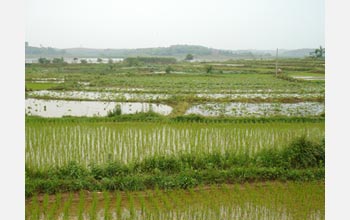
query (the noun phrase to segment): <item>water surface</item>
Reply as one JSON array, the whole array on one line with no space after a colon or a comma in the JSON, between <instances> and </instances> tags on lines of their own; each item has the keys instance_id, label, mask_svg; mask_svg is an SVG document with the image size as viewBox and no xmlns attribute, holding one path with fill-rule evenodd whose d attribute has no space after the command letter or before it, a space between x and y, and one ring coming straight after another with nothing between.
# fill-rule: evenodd
<instances>
[{"instance_id":1,"label":"water surface","mask_svg":"<svg viewBox=\"0 0 350 220\"><path fill-rule=\"evenodd\" d=\"M159 104L136 102L113 102L91 101L77 101L55 100L43 100L30 98L25 100L25 110L26 114L44 117L52 117L75 116L107 116L108 111L112 111L117 105L119 105L123 114L133 114L141 112L147 112L151 110L155 112L163 115L167 115L171 113L172 109L171 107L163 104Z\"/></svg>"}]
</instances>

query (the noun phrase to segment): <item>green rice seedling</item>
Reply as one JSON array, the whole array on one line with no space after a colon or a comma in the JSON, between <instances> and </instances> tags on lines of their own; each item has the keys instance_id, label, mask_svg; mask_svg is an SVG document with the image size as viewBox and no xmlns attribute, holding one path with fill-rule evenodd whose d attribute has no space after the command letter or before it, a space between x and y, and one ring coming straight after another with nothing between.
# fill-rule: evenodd
<instances>
[{"instance_id":1,"label":"green rice seedling","mask_svg":"<svg viewBox=\"0 0 350 220\"><path fill-rule=\"evenodd\" d=\"M155 216L159 216L159 215L161 212L159 205L159 202L157 198L156 200L154 193L150 191L147 191L147 197L151 207L152 207L152 212Z\"/></svg>"},{"instance_id":2,"label":"green rice seedling","mask_svg":"<svg viewBox=\"0 0 350 220\"><path fill-rule=\"evenodd\" d=\"M100 124L88 123L44 123L28 122L26 126L26 168L30 170L39 170L44 171L54 167L67 166L72 160L87 168L91 163L98 164L105 164L111 161L118 161L124 163L130 163L134 161L141 161L149 157L170 155L175 156L187 153L197 155L216 152L222 154L227 152L238 155L251 155L266 149L282 149L293 139L304 135L311 140L320 140L324 135L324 123L257 123L235 124L219 123L215 124L189 123L160 123L138 122L104 123Z\"/></svg>"},{"instance_id":3,"label":"green rice seedling","mask_svg":"<svg viewBox=\"0 0 350 220\"><path fill-rule=\"evenodd\" d=\"M129 209L128 207L130 214L130 218L133 219L136 217L136 213L134 201L133 196L130 192L126 192L129 205Z\"/></svg>"},{"instance_id":4,"label":"green rice seedling","mask_svg":"<svg viewBox=\"0 0 350 220\"><path fill-rule=\"evenodd\" d=\"M52 204L51 207L48 212L47 217L48 220L52 220L56 219L57 212L56 214L58 207L55 205L57 204Z\"/></svg>"},{"instance_id":5,"label":"green rice seedling","mask_svg":"<svg viewBox=\"0 0 350 220\"><path fill-rule=\"evenodd\" d=\"M73 196L72 192L71 194L70 192L68 198L64 203L63 208L63 220L69 220L70 214L69 212L71 207Z\"/></svg>"},{"instance_id":6,"label":"green rice seedling","mask_svg":"<svg viewBox=\"0 0 350 220\"><path fill-rule=\"evenodd\" d=\"M47 218L48 213L49 209L49 198L48 194L44 194L43 201L43 212L44 218Z\"/></svg>"},{"instance_id":7,"label":"green rice seedling","mask_svg":"<svg viewBox=\"0 0 350 220\"><path fill-rule=\"evenodd\" d=\"M117 219L121 219L122 217L122 199L121 192L116 191L116 201L115 205L116 211Z\"/></svg>"},{"instance_id":8,"label":"green rice seedling","mask_svg":"<svg viewBox=\"0 0 350 220\"><path fill-rule=\"evenodd\" d=\"M31 203L31 207L30 207L31 209L30 214L31 212L30 219L32 220L39 219L40 217L40 211L38 197L37 195L34 195Z\"/></svg>"},{"instance_id":9,"label":"green rice seedling","mask_svg":"<svg viewBox=\"0 0 350 220\"><path fill-rule=\"evenodd\" d=\"M59 213L61 205L61 197L62 197L61 193L57 193L55 196L55 200L51 206L49 210L47 219L50 220L55 220L57 217L57 213Z\"/></svg>"},{"instance_id":10,"label":"green rice seedling","mask_svg":"<svg viewBox=\"0 0 350 220\"><path fill-rule=\"evenodd\" d=\"M110 205L110 197L109 192L105 191L103 192L104 202L104 220L110 220L111 218L110 209L109 211Z\"/></svg>"},{"instance_id":11,"label":"green rice seedling","mask_svg":"<svg viewBox=\"0 0 350 220\"><path fill-rule=\"evenodd\" d=\"M97 206L98 200L96 191L95 193L94 191L92 195L92 199L91 206L89 212L89 219L92 220L97 220Z\"/></svg>"},{"instance_id":12,"label":"green rice seedling","mask_svg":"<svg viewBox=\"0 0 350 220\"><path fill-rule=\"evenodd\" d=\"M85 195L83 191L80 191L79 194L79 200L78 215L78 220L84 220L84 216L85 204Z\"/></svg>"},{"instance_id":13,"label":"green rice seedling","mask_svg":"<svg viewBox=\"0 0 350 220\"><path fill-rule=\"evenodd\" d=\"M143 196L140 192L138 195L139 203L140 201L140 206L141 216L144 216L146 213L146 202L144 196L144 194Z\"/></svg>"}]
</instances>

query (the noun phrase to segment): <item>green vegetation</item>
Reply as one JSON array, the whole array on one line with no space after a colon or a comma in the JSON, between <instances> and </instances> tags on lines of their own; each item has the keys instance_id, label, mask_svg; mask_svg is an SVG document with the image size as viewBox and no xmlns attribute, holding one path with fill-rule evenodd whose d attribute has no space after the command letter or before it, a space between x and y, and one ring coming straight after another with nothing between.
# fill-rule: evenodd
<instances>
[{"instance_id":1,"label":"green vegetation","mask_svg":"<svg viewBox=\"0 0 350 220\"><path fill-rule=\"evenodd\" d=\"M65 198L61 201L52 200L47 208L38 201L42 201L42 197L35 196L26 201L26 215L30 220L39 219L38 217L48 210L55 219L62 214L61 210L56 209L56 207L62 206L71 198L73 198L69 213L69 217L74 218L81 216L89 216L88 219L95 219L98 213L102 213L101 219L209 219L284 219L303 220L308 219L312 220L321 219L325 219L324 197L325 189L323 181L319 182L310 181L312 182L265 182L222 185L207 187L201 186L194 189L184 190L160 190L140 192L129 192L103 193L98 195L94 192L92 200L88 200L90 193L84 192ZM85 208L81 208L81 204L86 204Z\"/></svg>"},{"instance_id":2,"label":"green vegetation","mask_svg":"<svg viewBox=\"0 0 350 220\"><path fill-rule=\"evenodd\" d=\"M316 58L324 58L325 56L325 47L324 49L321 45L319 48L315 49L315 51L309 54L313 57Z\"/></svg>"},{"instance_id":3,"label":"green vegetation","mask_svg":"<svg viewBox=\"0 0 350 220\"><path fill-rule=\"evenodd\" d=\"M190 61L194 59L194 56L191 54L187 54L185 58L186 61Z\"/></svg>"},{"instance_id":4,"label":"green vegetation","mask_svg":"<svg viewBox=\"0 0 350 220\"><path fill-rule=\"evenodd\" d=\"M124 60L129 66L132 66L144 64L172 64L176 63L176 59L174 58L168 57L170 58L164 57L129 57Z\"/></svg>"},{"instance_id":5,"label":"green vegetation","mask_svg":"<svg viewBox=\"0 0 350 220\"><path fill-rule=\"evenodd\" d=\"M168 73L172 73L170 72L174 70L170 67L172 66L167 66L166 70L165 68L165 73L170 74Z\"/></svg>"},{"instance_id":6,"label":"green vegetation","mask_svg":"<svg viewBox=\"0 0 350 220\"><path fill-rule=\"evenodd\" d=\"M262 61L241 61L222 63L194 63L180 62L171 65L172 70L172 74L158 74L165 71L166 66L162 64L150 64L138 66L129 66L127 62L117 63L112 71L107 64L83 64L67 65L62 67L58 71L58 67L53 64L42 66L44 65L33 64L27 65L26 72L26 83L29 83L36 78L50 77L51 78L63 78L66 80L59 85L69 90L85 90L94 91L109 90L113 91L117 90L122 92L155 93L169 94L173 96L178 96L179 94L214 93L226 94L239 93L268 93L272 94L287 93L294 93L298 94L313 93L324 97L324 82L306 81L291 82L279 79L274 77L274 63L268 60ZM280 63L284 73L289 74L293 74L301 72L324 71L324 67L320 61L296 60L282 60ZM206 74L206 66L212 66L211 74ZM77 82L89 82L89 86L82 86ZM305 66L302 69L299 65ZM74 82L76 86L71 86Z\"/></svg>"},{"instance_id":7,"label":"green vegetation","mask_svg":"<svg viewBox=\"0 0 350 220\"><path fill-rule=\"evenodd\" d=\"M40 64L49 64L51 61L49 59L43 58L39 58L38 61Z\"/></svg>"},{"instance_id":8,"label":"green vegetation","mask_svg":"<svg viewBox=\"0 0 350 220\"><path fill-rule=\"evenodd\" d=\"M113 110L108 112L107 115L109 117L113 117L118 116L122 114L122 110L120 105L116 105L114 109Z\"/></svg>"},{"instance_id":9,"label":"green vegetation","mask_svg":"<svg viewBox=\"0 0 350 220\"><path fill-rule=\"evenodd\" d=\"M27 169L46 170L54 167L67 165L70 161L74 161L86 167L92 163L102 164L111 160L126 163L154 156L179 155L183 153L204 154L215 152L242 154L246 153L251 155L263 149L278 149L284 147L295 138L305 135L312 140L319 141L324 137L324 122L305 122L295 123L281 122L259 123L213 123L209 123L181 122L123 122L113 123L93 121L87 122L67 118L59 120L50 119L40 120L26 120L26 165ZM186 121L186 118L180 119Z\"/></svg>"},{"instance_id":10,"label":"green vegetation","mask_svg":"<svg viewBox=\"0 0 350 220\"><path fill-rule=\"evenodd\" d=\"M228 60L224 62L193 62L204 56L211 56L212 52L199 47L186 47L176 46L161 54L168 48L144 49L154 57L141 53L127 58L122 62L115 62L111 59L105 64L101 59L95 64L86 62L67 64L60 58L38 64L26 64L26 98L47 99L77 100L73 105L87 105L100 103L106 116L80 117L44 118L26 115L25 183L26 201L26 219L246 219L324 219L325 138L325 115L323 111L325 92L324 71L324 59L279 59L279 67L284 72L275 77L275 60ZM29 111L59 111L61 102L49 102L45 100L35 100ZM152 107L148 113L124 114L136 105ZM167 104L169 115L156 114L153 109ZM236 57L231 51L214 51L220 56ZM212 113L210 117L197 115L199 110ZM167 52L178 54L177 59L166 57ZM303 114L304 110L315 110L316 114ZM105 58L117 51L105 51ZM255 57L249 52L245 52L247 58ZM75 110L72 104L67 111ZM197 50L203 50L199 56ZM302 106L297 108L287 106Z\"/></svg>"},{"instance_id":11,"label":"green vegetation","mask_svg":"<svg viewBox=\"0 0 350 220\"><path fill-rule=\"evenodd\" d=\"M49 90L53 88L57 87L57 83L37 83L27 82L26 85L26 90Z\"/></svg>"}]
</instances>

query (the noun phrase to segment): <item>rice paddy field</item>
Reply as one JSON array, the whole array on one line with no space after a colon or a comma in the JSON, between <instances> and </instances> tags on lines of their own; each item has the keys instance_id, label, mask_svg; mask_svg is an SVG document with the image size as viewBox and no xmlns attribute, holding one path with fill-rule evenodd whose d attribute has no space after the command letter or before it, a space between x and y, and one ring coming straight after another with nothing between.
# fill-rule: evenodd
<instances>
[{"instance_id":1,"label":"rice paddy field","mask_svg":"<svg viewBox=\"0 0 350 220\"><path fill-rule=\"evenodd\" d=\"M26 147L25 151L26 185L26 219L192 219L324 219L325 110L324 105L325 92L324 69L324 59L280 59L281 74L275 76L275 60L231 60L223 62L178 62L170 64L140 63L133 65L123 62L111 64L26 64ZM171 71L165 71L170 65Z\"/></svg>"},{"instance_id":2,"label":"rice paddy field","mask_svg":"<svg viewBox=\"0 0 350 220\"><path fill-rule=\"evenodd\" d=\"M241 185L228 185L226 184L218 186L212 185L208 187L203 186L186 190L178 190L166 191L157 189L152 191L124 192L118 191L93 193L81 191L79 193L61 194L56 194L55 196L43 195L34 197L26 203L26 215L27 219L94 219L98 220L111 219L238 219L245 219L249 220L257 219L286 220L290 219L303 220L308 219L312 220L317 219L324 219L324 182L316 182L302 183L288 182L284 183L276 182L265 182L263 183L248 183Z\"/></svg>"},{"instance_id":3,"label":"rice paddy field","mask_svg":"<svg viewBox=\"0 0 350 220\"><path fill-rule=\"evenodd\" d=\"M26 125L26 168L44 170L53 167L66 165L71 161L75 161L87 167L91 163L103 164L111 160L116 160L125 163L142 160L149 157L170 155L174 156L185 153L202 154L217 152L223 153L228 152L239 154L253 154L264 149L276 149L284 147L297 137L305 136L314 141L321 140L324 136L324 122L308 123L244 123L240 124L220 123L209 124L205 123L183 123L137 122L99 123L74 123L70 122L46 123L29 120Z\"/></svg>"}]
</instances>

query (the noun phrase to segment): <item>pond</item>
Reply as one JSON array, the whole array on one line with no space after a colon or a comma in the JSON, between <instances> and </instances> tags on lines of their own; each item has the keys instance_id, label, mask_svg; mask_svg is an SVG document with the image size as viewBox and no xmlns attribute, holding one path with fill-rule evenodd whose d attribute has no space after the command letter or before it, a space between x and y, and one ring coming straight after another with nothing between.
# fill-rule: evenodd
<instances>
[{"instance_id":1,"label":"pond","mask_svg":"<svg viewBox=\"0 0 350 220\"><path fill-rule=\"evenodd\" d=\"M162 104L156 104L137 102L113 102L91 101L77 101L55 100L43 100L30 98L25 100L25 114L32 115L44 117L52 117L75 116L107 116L108 111L112 111L118 104L121 108L122 114L133 114L141 112L147 112L151 110L155 112L163 115L167 115L171 113L172 109L170 106Z\"/></svg>"}]
</instances>

